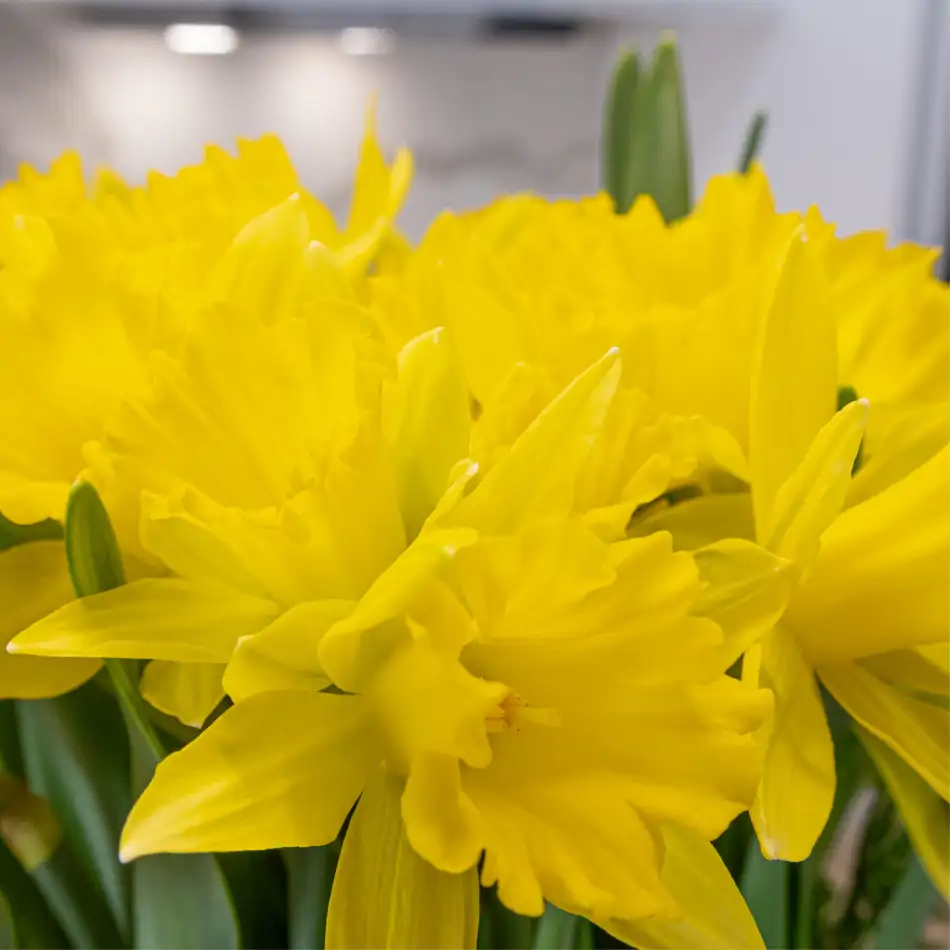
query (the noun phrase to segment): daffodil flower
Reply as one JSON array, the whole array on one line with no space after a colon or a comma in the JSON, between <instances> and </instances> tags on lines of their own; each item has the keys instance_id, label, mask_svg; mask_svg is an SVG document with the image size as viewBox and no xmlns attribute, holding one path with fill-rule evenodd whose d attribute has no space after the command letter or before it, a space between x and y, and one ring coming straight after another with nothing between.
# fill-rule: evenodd
<instances>
[{"instance_id":1,"label":"daffodil flower","mask_svg":"<svg viewBox=\"0 0 950 950\"><path fill-rule=\"evenodd\" d=\"M762 732L767 751L762 781L752 815L766 857L800 861L809 855L830 814L835 785L832 740L818 687L819 681L867 733L897 802L904 808L912 837L937 886L948 888L945 822L924 824L922 814L935 812L929 797L950 798L947 653L950 544L950 449L946 448L947 407L938 403L921 411L898 413L902 425L870 445L856 474L851 476L875 406L864 399L852 400L835 413L840 381L828 278L805 238L796 236L791 242L763 328L752 390L749 442L751 494L706 495L645 518L639 530L669 529L688 546L747 531L768 549L797 565L789 606L770 633L746 655L743 677L770 687L777 697L774 721Z\"/></svg>"},{"instance_id":2,"label":"daffodil flower","mask_svg":"<svg viewBox=\"0 0 950 950\"><path fill-rule=\"evenodd\" d=\"M775 722L761 734L769 750L754 819L767 856L799 861L809 854L829 814L835 786L831 741L815 675L855 718L880 756L897 755L883 771L938 886L947 891L946 813L929 801L948 798L947 658L950 543L946 447L950 434L950 290L930 274L935 252L910 246L888 249L881 233L838 239L819 213L777 214L765 174L756 166L750 174L715 177L692 215L667 228L650 200L642 197L627 215L616 216L603 196L571 202L512 195L470 215L442 215L413 254L373 283L374 312L392 341L438 321L453 329L480 408L478 440L505 447L528 425L547 396L598 348L618 344L626 354L624 378L599 443L579 479L576 506L593 530L611 539L668 528L680 549L694 551L706 577L731 575L736 558L757 559L762 574L779 571L795 589L786 605L778 582L757 588L756 598L772 599L773 614L760 647L764 603L757 601L756 620L727 622L726 652L736 659L749 647L745 675L776 690ZM759 550L722 547L753 539L782 561L769 564ZM721 608L731 600L720 586L714 596Z\"/></svg>"},{"instance_id":3,"label":"daffodil flower","mask_svg":"<svg viewBox=\"0 0 950 950\"><path fill-rule=\"evenodd\" d=\"M108 427L92 469L119 524L126 504L141 514L140 547L168 571L66 605L24 631L10 646L19 654L142 657L184 669L216 664L234 705L191 745L162 764L130 818L123 840L125 858L154 851L222 850L322 844L335 838L352 807L328 925L329 942L344 945L473 945L477 921L477 869L515 911L537 915L547 898L645 946L758 946L756 927L710 842L753 798L761 752L754 735L770 708L770 697L727 676L721 625L694 610L707 589L692 556L672 553L669 534L612 543L575 516L577 484L617 394L623 365L612 349L571 382L484 471L470 459L473 403L450 334L437 328L408 343L393 363L351 302L321 301L264 321L257 306L213 307L193 329L179 357L159 360L150 392L127 404ZM295 229L299 209L293 203L268 214L242 251L260 263L257 304L278 273L294 273L299 254L256 255Z\"/></svg>"},{"instance_id":4,"label":"daffodil flower","mask_svg":"<svg viewBox=\"0 0 950 950\"><path fill-rule=\"evenodd\" d=\"M237 157L211 147L201 163L168 178L153 174L144 187L130 187L111 172L100 172L92 189L85 187L78 157L70 152L55 162L46 176L24 167L18 179L0 188L0 324L9 343L0 356L3 379L0 394L4 422L0 448L0 513L20 525L63 517L70 485L98 465L103 480L98 445L125 402L143 397L166 357L177 354L196 314L224 300L248 294L242 252L253 235L253 219L288 198L296 207L294 239L310 246L309 261L321 260L326 271L354 277L364 272L391 229L411 178L411 156L403 149L389 167L376 140L374 110L371 106L357 170L353 204L347 225L339 230L326 208L303 190L282 145L274 136L239 143ZM0 552L0 640L4 645L13 635L73 598L61 541L43 541L40 546L22 545ZM4 654L0 662L0 696L26 698L55 695L81 684L99 669L95 660L37 660ZM181 688L181 671L162 665L147 669L143 688L159 707L193 724L200 723L221 696L220 675L206 670L191 687ZM130 577L142 577L164 570L139 545L136 508L132 504L128 519L116 519Z\"/></svg>"}]
</instances>

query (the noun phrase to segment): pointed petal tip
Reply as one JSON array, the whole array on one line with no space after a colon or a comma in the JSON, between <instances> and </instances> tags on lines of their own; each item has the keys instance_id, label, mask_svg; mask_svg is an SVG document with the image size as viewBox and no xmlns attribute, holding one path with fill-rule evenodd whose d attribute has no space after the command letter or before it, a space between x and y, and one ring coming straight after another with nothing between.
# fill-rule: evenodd
<instances>
[{"instance_id":1,"label":"pointed petal tip","mask_svg":"<svg viewBox=\"0 0 950 950\"><path fill-rule=\"evenodd\" d=\"M124 831L120 841L118 857L121 864L128 864L145 853L141 848L137 847L127 834Z\"/></svg>"},{"instance_id":2,"label":"pointed petal tip","mask_svg":"<svg viewBox=\"0 0 950 950\"><path fill-rule=\"evenodd\" d=\"M778 860L779 851L776 840L769 838L765 838L760 840L760 845L763 856L768 860Z\"/></svg>"}]
</instances>

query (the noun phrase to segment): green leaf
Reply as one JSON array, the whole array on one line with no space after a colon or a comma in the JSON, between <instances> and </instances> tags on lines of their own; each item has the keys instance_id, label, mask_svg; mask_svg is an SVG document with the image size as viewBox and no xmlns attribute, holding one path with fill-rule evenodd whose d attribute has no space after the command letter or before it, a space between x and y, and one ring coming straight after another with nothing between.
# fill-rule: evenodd
<instances>
[{"instance_id":1,"label":"green leaf","mask_svg":"<svg viewBox=\"0 0 950 950\"><path fill-rule=\"evenodd\" d=\"M795 908L794 933L793 947L808 950L815 946L814 936L815 910L818 899L817 889L820 870L818 853L815 851L804 861L790 867L789 871L792 894L791 906Z\"/></svg>"},{"instance_id":2,"label":"green leaf","mask_svg":"<svg viewBox=\"0 0 950 950\"><path fill-rule=\"evenodd\" d=\"M11 948L16 947L18 943L15 928L15 922L9 905L0 888L0 947L5 948Z\"/></svg>"},{"instance_id":3,"label":"green leaf","mask_svg":"<svg viewBox=\"0 0 950 950\"><path fill-rule=\"evenodd\" d=\"M209 854L157 854L138 859L131 865L134 927L134 947L151 950L189 950L233 948L243 945L238 918L227 880L216 857ZM140 732L129 725L132 785L137 794L151 781L157 762L152 750Z\"/></svg>"},{"instance_id":4,"label":"green leaf","mask_svg":"<svg viewBox=\"0 0 950 950\"><path fill-rule=\"evenodd\" d=\"M547 904L538 925L535 937L534 947L538 950L570 950L575 947L578 931L579 918L551 904Z\"/></svg>"},{"instance_id":5,"label":"green leaf","mask_svg":"<svg viewBox=\"0 0 950 950\"><path fill-rule=\"evenodd\" d=\"M271 948L292 946L288 941L288 874L280 853L275 851L223 853L214 855L227 881L229 893L238 918L242 941L241 946L247 950L271 950Z\"/></svg>"},{"instance_id":6,"label":"green leaf","mask_svg":"<svg viewBox=\"0 0 950 950\"><path fill-rule=\"evenodd\" d=\"M134 865L134 886L135 948L177 950L227 950L241 945L238 923L224 876L214 856L206 854L161 854L138 859Z\"/></svg>"},{"instance_id":7,"label":"green leaf","mask_svg":"<svg viewBox=\"0 0 950 950\"><path fill-rule=\"evenodd\" d=\"M64 532L67 563L76 595L81 598L112 590L126 582L121 553L107 512L95 487L90 482L76 482L68 497ZM164 757L166 748L153 727L145 702L138 689L138 665L134 662L105 658L104 664L108 672L130 733L138 733L156 763Z\"/></svg>"},{"instance_id":8,"label":"green leaf","mask_svg":"<svg viewBox=\"0 0 950 950\"><path fill-rule=\"evenodd\" d=\"M578 918L575 947L579 950L594 950L595 946L595 930L594 926L589 920L582 918Z\"/></svg>"},{"instance_id":9,"label":"green leaf","mask_svg":"<svg viewBox=\"0 0 950 950\"><path fill-rule=\"evenodd\" d=\"M132 867L134 946L141 948L227 948L241 945L238 921L225 877L214 855L155 855L138 860ZM126 582L122 558L107 511L93 484L79 482L72 488L67 504L65 527L66 556L74 588L80 598L116 588ZM153 725L146 704L138 690L138 664L133 661L111 659L105 662L128 732L132 761L126 760L126 771L136 792L144 788L166 750ZM117 837L112 853L117 852Z\"/></svg>"},{"instance_id":10,"label":"green leaf","mask_svg":"<svg viewBox=\"0 0 950 950\"><path fill-rule=\"evenodd\" d=\"M121 937L109 910L104 893L95 878L87 876L80 865L68 840L63 839L61 826L48 802L28 791L24 783L15 705L13 701L0 702L0 791L0 808L11 822L3 829L6 844L42 894L48 910L63 927L73 944L80 946L121 947ZM0 936L0 946L12 946L22 926L4 901L11 938L5 941Z\"/></svg>"},{"instance_id":11,"label":"green leaf","mask_svg":"<svg viewBox=\"0 0 950 950\"><path fill-rule=\"evenodd\" d=\"M32 877L74 945L80 947L119 948L125 945L107 904L106 897L98 881L88 876L75 855L69 841L62 840L50 859L32 871Z\"/></svg>"},{"instance_id":12,"label":"green leaf","mask_svg":"<svg viewBox=\"0 0 950 950\"><path fill-rule=\"evenodd\" d=\"M479 924L478 947L495 950L524 950L534 945L535 918L515 914L501 903L494 888L490 889L481 888L481 910Z\"/></svg>"},{"instance_id":13,"label":"green leaf","mask_svg":"<svg viewBox=\"0 0 950 950\"><path fill-rule=\"evenodd\" d=\"M877 948L892 948L896 950L916 946L927 920L937 906L939 895L930 880L925 869L916 857L912 857L906 870L891 898L878 918L869 946Z\"/></svg>"},{"instance_id":14,"label":"green leaf","mask_svg":"<svg viewBox=\"0 0 950 950\"><path fill-rule=\"evenodd\" d=\"M768 122L768 114L763 111L757 111L752 118L744 140L738 165L738 169L741 174L748 174L761 149Z\"/></svg>"},{"instance_id":15,"label":"green leaf","mask_svg":"<svg viewBox=\"0 0 950 950\"><path fill-rule=\"evenodd\" d=\"M651 78L653 121L652 133L655 139L653 154L652 182L650 190L665 220L670 223L688 215L692 207L691 186L691 156L681 64L675 39L670 36L663 37L654 55Z\"/></svg>"},{"instance_id":16,"label":"green leaf","mask_svg":"<svg viewBox=\"0 0 950 950\"><path fill-rule=\"evenodd\" d=\"M13 932L13 944L19 948L66 948L71 945L65 934L53 916L35 882L0 838L0 889L9 917L9 925Z\"/></svg>"},{"instance_id":17,"label":"green leaf","mask_svg":"<svg viewBox=\"0 0 950 950\"><path fill-rule=\"evenodd\" d=\"M5 772L16 776L23 777L23 768L22 757L20 749L15 704L13 700L2 700L0 704L0 773Z\"/></svg>"},{"instance_id":18,"label":"green leaf","mask_svg":"<svg viewBox=\"0 0 950 950\"><path fill-rule=\"evenodd\" d=\"M735 880L739 880L747 857L750 841L754 841L754 831L747 812L737 816L722 835L713 842L716 849L731 875Z\"/></svg>"},{"instance_id":19,"label":"green leaf","mask_svg":"<svg viewBox=\"0 0 950 950\"><path fill-rule=\"evenodd\" d=\"M757 839L753 838L749 845L740 883L740 889L752 913L767 948L787 948L789 944L790 924L789 909L789 863L776 860L771 862L763 856Z\"/></svg>"},{"instance_id":20,"label":"green leaf","mask_svg":"<svg viewBox=\"0 0 950 950\"><path fill-rule=\"evenodd\" d=\"M602 147L603 185L613 198L617 213L626 213L638 195L645 194L652 196L667 223L688 215L692 204L691 171L691 152L681 65L675 39L666 34L656 49L649 71L642 75L637 52L632 50L623 52L617 61L606 103Z\"/></svg>"},{"instance_id":21,"label":"green leaf","mask_svg":"<svg viewBox=\"0 0 950 950\"><path fill-rule=\"evenodd\" d=\"M338 854L333 844L321 847L284 849L283 856L288 870L289 944L291 950L320 950L324 948L327 910Z\"/></svg>"},{"instance_id":22,"label":"green leaf","mask_svg":"<svg viewBox=\"0 0 950 950\"><path fill-rule=\"evenodd\" d=\"M67 503L65 530L65 544L68 567L77 597L83 597L113 589L125 583L125 577L121 554L108 514L95 487L90 482L78 482L72 488Z\"/></svg>"},{"instance_id":23,"label":"green leaf","mask_svg":"<svg viewBox=\"0 0 950 950\"><path fill-rule=\"evenodd\" d=\"M50 802L63 828L64 836L73 850L78 864L91 887L103 889L106 904L123 935L130 933L128 878L117 857L120 829L131 806L128 745L119 710L113 698L90 683L68 694L50 699L18 702L17 709L26 778L30 789Z\"/></svg>"},{"instance_id":24,"label":"green leaf","mask_svg":"<svg viewBox=\"0 0 950 950\"><path fill-rule=\"evenodd\" d=\"M638 53L634 49L622 51L616 62L605 109L602 149L602 186L613 199L616 213L626 213L632 203L634 196L630 174L630 156L636 125L637 92L640 81L640 67Z\"/></svg>"},{"instance_id":25,"label":"green leaf","mask_svg":"<svg viewBox=\"0 0 950 950\"><path fill-rule=\"evenodd\" d=\"M651 68L638 82L633 97L633 103L629 120L629 143L627 152L626 186L627 190L624 211L628 210L640 194L650 195L656 202L655 174L656 147L657 141L654 75Z\"/></svg>"}]
</instances>

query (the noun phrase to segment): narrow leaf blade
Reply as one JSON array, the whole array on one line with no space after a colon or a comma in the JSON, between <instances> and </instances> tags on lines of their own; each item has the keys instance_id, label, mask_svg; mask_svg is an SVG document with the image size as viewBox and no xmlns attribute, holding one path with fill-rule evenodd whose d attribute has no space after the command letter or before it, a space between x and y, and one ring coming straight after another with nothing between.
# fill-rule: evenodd
<instances>
[{"instance_id":1,"label":"narrow leaf blade","mask_svg":"<svg viewBox=\"0 0 950 950\"><path fill-rule=\"evenodd\" d=\"M789 884L789 863L777 860L767 860L762 854L757 839L753 838L750 844L740 882L741 891L752 913L767 948L788 948L790 931L788 898Z\"/></svg>"},{"instance_id":2,"label":"narrow leaf blade","mask_svg":"<svg viewBox=\"0 0 950 950\"><path fill-rule=\"evenodd\" d=\"M138 859L133 866L135 933L134 946L143 950L157 948L179 948L183 950L230 950L241 945L238 924L224 877L213 855L201 854L177 855L163 854Z\"/></svg>"},{"instance_id":3,"label":"narrow leaf blade","mask_svg":"<svg viewBox=\"0 0 950 950\"><path fill-rule=\"evenodd\" d=\"M764 111L760 110L753 115L746 133L738 165L738 171L742 174L748 174L762 147L768 123L768 114Z\"/></svg>"},{"instance_id":4,"label":"narrow leaf blade","mask_svg":"<svg viewBox=\"0 0 950 950\"><path fill-rule=\"evenodd\" d=\"M95 487L89 482L77 482L70 493L67 505L65 528L65 541L67 561L77 596L82 597L112 589L124 583L125 578L121 555L108 514Z\"/></svg>"},{"instance_id":5,"label":"narrow leaf blade","mask_svg":"<svg viewBox=\"0 0 950 950\"><path fill-rule=\"evenodd\" d=\"M121 933L129 933L129 903L128 878L117 858L120 828L131 806L128 745L118 706L107 693L90 683L73 692L53 699L18 702L17 710L26 781L33 792L49 800L87 880L98 883Z\"/></svg>"},{"instance_id":6,"label":"narrow leaf blade","mask_svg":"<svg viewBox=\"0 0 950 950\"><path fill-rule=\"evenodd\" d=\"M636 134L636 120L637 92L640 81L640 67L638 53L634 49L622 51L616 62L605 109L602 151L602 186L613 199L617 213L622 214L628 210L633 200L634 194L630 177L630 156L633 138Z\"/></svg>"},{"instance_id":7,"label":"narrow leaf blade","mask_svg":"<svg viewBox=\"0 0 950 950\"><path fill-rule=\"evenodd\" d=\"M288 871L289 935L290 950L322 950L325 943L326 919L332 882L337 860L337 852L332 844L321 847L284 849L283 854Z\"/></svg>"},{"instance_id":8,"label":"narrow leaf blade","mask_svg":"<svg viewBox=\"0 0 950 950\"><path fill-rule=\"evenodd\" d=\"M925 923L937 904L939 896L920 861L913 856L894 893L879 917L873 932L871 946L885 950L899 950L917 945Z\"/></svg>"},{"instance_id":9,"label":"narrow leaf blade","mask_svg":"<svg viewBox=\"0 0 950 950\"><path fill-rule=\"evenodd\" d=\"M70 946L67 937L53 916L36 884L3 842L0 838L0 892L9 913L9 925L17 948L65 948Z\"/></svg>"},{"instance_id":10,"label":"narrow leaf blade","mask_svg":"<svg viewBox=\"0 0 950 950\"><path fill-rule=\"evenodd\" d=\"M664 37L655 52L651 80L653 103L653 124L652 133L655 137L652 194L665 220L670 223L688 215L692 206L691 183L691 157L682 69L676 41L671 37Z\"/></svg>"},{"instance_id":11,"label":"narrow leaf blade","mask_svg":"<svg viewBox=\"0 0 950 950\"><path fill-rule=\"evenodd\" d=\"M577 934L579 919L556 906L548 904L539 922L535 937L534 947L538 950L571 950L575 945Z\"/></svg>"}]
</instances>

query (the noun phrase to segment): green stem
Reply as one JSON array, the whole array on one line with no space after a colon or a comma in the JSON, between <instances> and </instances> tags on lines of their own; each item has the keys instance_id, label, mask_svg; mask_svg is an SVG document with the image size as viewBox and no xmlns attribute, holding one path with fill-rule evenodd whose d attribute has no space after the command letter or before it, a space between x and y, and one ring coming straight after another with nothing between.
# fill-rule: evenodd
<instances>
[{"instance_id":1,"label":"green stem","mask_svg":"<svg viewBox=\"0 0 950 950\"><path fill-rule=\"evenodd\" d=\"M794 868L798 879L797 898L797 908L795 930L795 947L808 950L814 946L812 929L813 925L814 895L816 864L815 853Z\"/></svg>"},{"instance_id":2,"label":"green stem","mask_svg":"<svg viewBox=\"0 0 950 950\"><path fill-rule=\"evenodd\" d=\"M137 730L149 752L154 758L156 764L165 757L165 749L153 726L138 689L129 677L128 670L123 661L116 659L106 659L104 662L114 687L117 698L129 725Z\"/></svg>"}]
</instances>

